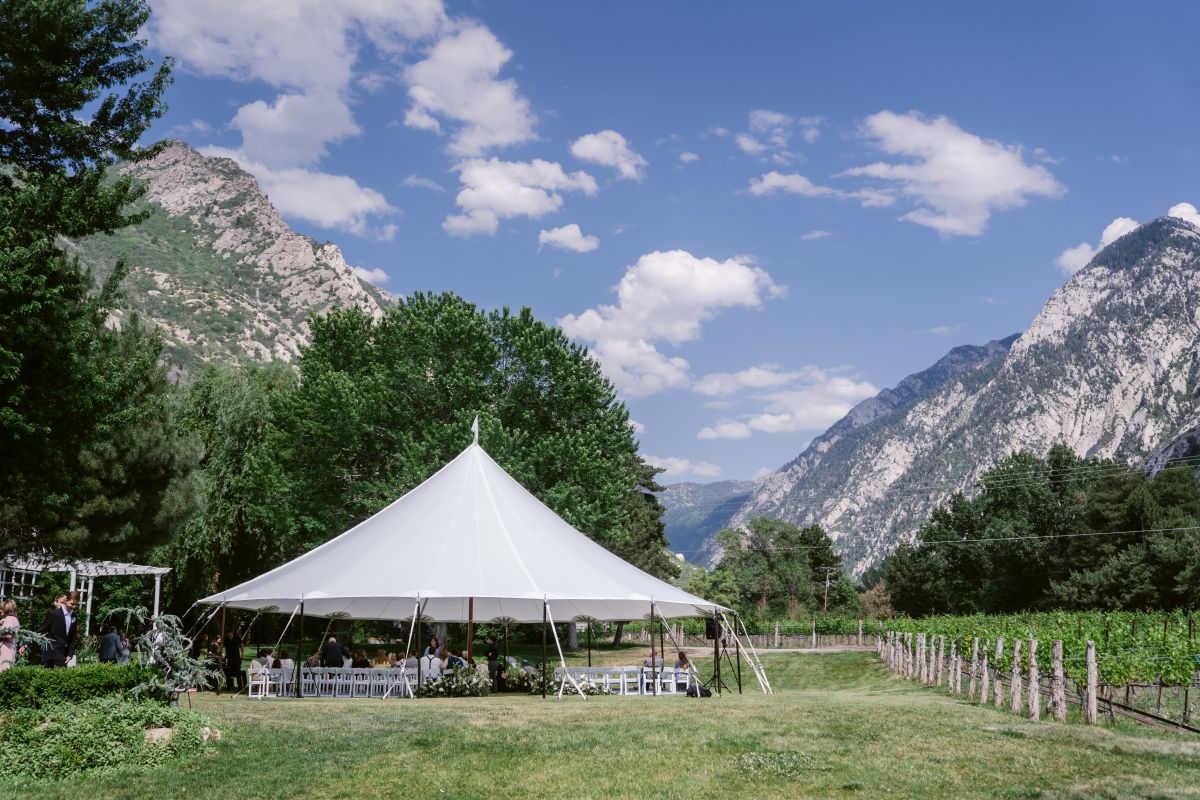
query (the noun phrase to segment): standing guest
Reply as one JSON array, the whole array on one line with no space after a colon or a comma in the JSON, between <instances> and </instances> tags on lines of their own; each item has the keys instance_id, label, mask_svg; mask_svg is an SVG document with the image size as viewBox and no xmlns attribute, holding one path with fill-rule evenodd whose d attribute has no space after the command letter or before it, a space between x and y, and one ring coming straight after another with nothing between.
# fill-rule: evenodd
<instances>
[{"instance_id":1,"label":"standing guest","mask_svg":"<svg viewBox=\"0 0 1200 800\"><path fill-rule=\"evenodd\" d=\"M16 633L20 626L16 613L16 603L13 599L9 599L0 604L0 628L9 630L0 634L0 673L14 666L17 655L25 653L25 648L17 646Z\"/></svg>"},{"instance_id":2,"label":"standing guest","mask_svg":"<svg viewBox=\"0 0 1200 800\"><path fill-rule=\"evenodd\" d=\"M242 664L241 640L235 629L226 632L224 639L224 670L227 688L238 690L245 687Z\"/></svg>"},{"instance_id":3,"label":"standing guest","mask_svg":"<svg viewBox=\"0 0 1200 800\"><path fill-rule=\"evenodd\" d=\"M321 651L321 662L320 666L327 668L339 668L343 666L342 649L338 643L336 637L331 635L327 640Z\"/></svg>"},{"instance_id":4,"label":"standing guest","mask_svg":"<svg viewBox=\"0 0 1200 800\"><path fill-rule=\"evenodd\" d=\"M55 607L50 611L38 631L49 637L50 641L42 653L42 663L45 668L64 667L67 659L73 655L75 626L74 613L79 596L78 592L71 592L59 603L57 599Z\"/></svg>"},{"instance_id":5,"label":"standing guest","mask_svg":"<svg viewBox=\"0 0 1200 800\"><path fill-rule=\"evenodd\" d=\"M425 649L423 655L426 656L436 656L441 646L438 637L434 636L429 639L429 644Z\"/></svg>"},{"instance_id":6,"label":"standing guest","mask_svg":"<svg viewBox=\"0 0 1200 800\"><path fill-rule=\"evenodd\" d=\"M489 676L491 680L493 692L499 691L498 679L500 670L499 665L500 651L494 636L488 635L485 640L487 646L485 652Z\"/></svg>"},{"instance_id":7,"label":"standing guest","mask_svg":"<svg viewBox=\"0 0 1200 800\"><path fill-rule=\"evenodd\" d=\"M118 660L119 665L129 663L131 659L132 647L131 643L126 634L122 629L118 635L119 639ZM219 658L219 643L214 640L212 646L215 657Z\"/></svg>"},{"instance_id":8,"label":"standing guest","mask_svg":"<svg viewBox=\"0 0 1200 800\"><path fill-rule=\"evenodd\" d=\"M119 636L115 627L110 627L107 633L101 638L99 650L99 661L103 663L117 663L120 644Z\"/></svg>"},{"instance_id":9,"label":"standing guest","mask_svg":"<svg viewBox=\"0 0 1200 800\"><path fill-rule=\"evenodd\" d=\"M193 641L191 649L191 657L195 660L199 660L207 655L209 647L209 635L203 632L197 639Z\"/></svg>"}]
</instances>

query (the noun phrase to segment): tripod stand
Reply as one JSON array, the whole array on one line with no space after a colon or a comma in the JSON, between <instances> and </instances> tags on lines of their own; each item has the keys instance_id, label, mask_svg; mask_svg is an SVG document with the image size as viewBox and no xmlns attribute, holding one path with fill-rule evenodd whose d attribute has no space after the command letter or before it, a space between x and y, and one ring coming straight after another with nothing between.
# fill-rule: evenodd
<instances>
[{"instance_id":1,"label":"tripod stand","mask_svg":"<svg viewBox=\"0 0 1200 800\"><path fill-rule=\"evenodd\" d=\"M722 676L721 663L723 658L725 663L736 676L737 693L742 694L740 643L734 636L734 656L729 655L728 639L724 634L718 638L714 637L714 670L711 679L703 685L718 694L722 691L732 691ZM725 634L724 629L720 633Z\"/></svg>"}]
</instances>

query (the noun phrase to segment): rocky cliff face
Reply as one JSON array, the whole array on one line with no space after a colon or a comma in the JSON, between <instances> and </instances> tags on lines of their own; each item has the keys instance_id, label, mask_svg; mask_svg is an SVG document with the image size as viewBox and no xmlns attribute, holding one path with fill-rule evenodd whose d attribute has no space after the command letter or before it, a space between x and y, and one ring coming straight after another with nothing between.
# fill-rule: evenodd
<instances>
[{"instance_id":1,"label":"rocky cliff face","mask_svg":"<svg viewBox=\"0 0 1200 800\"><path fill-rule=\"evenodd\" d=\"M165 356L181 375L208 361L294 359L307 339L310 315L354 304L377 316L391 299L384 293L359 279L336 245L314 241L289 229L252 177L230 159L205 157L181 142L171 142L153 160L122 166L147 186L138 210L150 211L148 220L109 236L93 236L72 244L76 254L100 279L108 274L119 257L124 259L130 271L125 283L127 308L115 321L131 312L154 322L164 333Z\"/></svg>"},{"instance_id":2,"label":"rocky cliff face","mask_svg":"<svg viewBox=\"0 0 1200 800\"><path fill-rule=\"evenodd\" d=\"M734 526L761 515L826 526L856 573L883 556L927 519L932 509L960 490L969 491L983 472L1018 449L1043 454L1058 441L1081 453L1150 466L1195 446L1200 422L1200 231L1183 220L1164 218L1146 224L1110 245L1051 297L1025 334L977 348L958 348L935 366L862 404L815 441L797 459L757 483L748 500L728 518Z\"/></svg>"}]
</instances>

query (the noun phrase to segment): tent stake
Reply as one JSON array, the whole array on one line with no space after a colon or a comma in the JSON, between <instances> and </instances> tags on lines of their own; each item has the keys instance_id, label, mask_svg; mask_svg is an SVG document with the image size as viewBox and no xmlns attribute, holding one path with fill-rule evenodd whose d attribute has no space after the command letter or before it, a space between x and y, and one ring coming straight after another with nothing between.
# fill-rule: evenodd
<instances>
[{"instance_id":1,"label":"tent stake","mask_svg":"<svg viewBox=\"0 0 1200 800\"><path fill-rule=\"evenodd\" d=\"M547 672L546 634L548 611L548 603L544 599L543 608L542 652L542 694L543 700L546 696Z\"/></svg>"}]
</instances>

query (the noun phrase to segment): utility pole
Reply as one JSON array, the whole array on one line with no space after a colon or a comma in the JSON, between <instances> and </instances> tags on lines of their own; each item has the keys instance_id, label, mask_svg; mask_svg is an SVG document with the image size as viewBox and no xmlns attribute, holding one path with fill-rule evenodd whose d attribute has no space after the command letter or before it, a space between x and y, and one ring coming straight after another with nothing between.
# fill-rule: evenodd
<instances>
[{"instance_id":1,"label":"utility pole","mask_svg":"<svg viewBox=\"0 0 1200 800\"><path fill-rule=\"evenodd\" d=\"M825 579L824 598L823 611L827 613L828 609L828 595L830 584L830 580L831 574L837 569L832 567L825 567L825 573L826 571Z\"/></svg>"}]
</instances>

